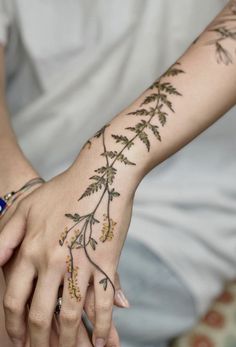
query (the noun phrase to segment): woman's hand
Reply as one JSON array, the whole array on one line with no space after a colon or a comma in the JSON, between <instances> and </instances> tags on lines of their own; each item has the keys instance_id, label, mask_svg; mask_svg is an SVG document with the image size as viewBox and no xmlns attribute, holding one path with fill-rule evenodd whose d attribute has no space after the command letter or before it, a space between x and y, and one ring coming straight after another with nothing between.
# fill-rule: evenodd
<instances>
[{"instance_id":1,"label":"woman's hand","mask_svg":"<svg viewBox=\"0 0 236 347\"><path fill-rule=\"evenodd\" d=\"M93 285L95 293L95 324L93 336L93 341L96 346L104 346L107 341L111 327L112 312L115 290L115 276L120 254L130 222L133 195L126 187L121 199L114 203L115 210L110 211L110 202L119 195L113 190L108 193L106 185L91 197L86 187L90 173L94 163L88 162L86 155L82 155L79 166L73 167L50 181L24 199L17 208L14 214L4 228L0 236L0 259L1 265L5 262L12 249L16 249L24 236L24 239L15 256L13 268L7 281L7 289L4 302L8 328L14 325L15 331L25 333L25 309L35 282L35 289L31 304L29 315L29 328L31 344L36 347L48 346L52 319L60 285L64 284L62 304L60 315L60 346L75 346L82 313L89 285ZM84 198L77 201L80 196Z\"/></svg>"},{"instance_id":2,"label":"woman's hand","mask_svg":"<svg viewBox=\"0 0 236 347\"><path fill-rule=\"evenodd\" d=\"M15 314L16 318L12 320L8 323L6 319L8 331L13 340L14 345L18 346L23 344L19 344L17 337L22 336L23 332L17 329L17 311L18 306L16 302L13 308L12 306L11 315ZM91 286L88 290L85 303L85 310L88 318L93 324L95 320L94 297L94 291ZM79 328L78 334L76 342L76 347L92 347L89 334L83 322L82 322ZM60 329L59 325L58 316L54 315L50 331L50 347L59 347L59 333ZM113 346L119 346L119 337L116 329L113 323L111 329L109 336L108 347ZM14 255L4 267L5 277L6 279L10 278L11 271L14 266ZM31 347L30 340L29 331L26 327L25 339L24 337L25 342L24 347ZM117 289L117 294L119 292L120 288L119 276L117 275L115 284ZM115 302L116 306L125 307L119 299L119 295ZM28 308L27 311L28 314Z\"/></svg>"},{"instance_id":3,"label":"woman's hand","mask_svg":"<svg viewBox=\"0 0 236 347\"><path fill-rule=\"evenodd\" d=\"M5 225L9 222L17 207L21 200L23 199L31 193L42 185L42 183L37 184L33 186L22 194L12 205L2 217L0 220L0 234L3 229ZM10 272L11 264L14 260L14 256L12 256L12 257L8 262L3 268L3 272L4 276L0 276L1 288L2 292L0 293L3 293L5 288L5 279L9 276ZM54 318L50 335L50 346L55 347L59 346L58 345L58 335L56 321ZM27 333L26 339L26 343L25 347L30 347L29 335ZM84 332L84 330L82 330L80 336L82 337L86 336ZM37 173L31 173L32 177L38 177ZM26 181L26 178L23 177L20 179L22 183ZM12 254L11 250L8 254L8 258ZM30 173L29 172L28 177L30 177ZM84 337L83 340L85 340L86 341ZM6 189L5 192L6 194ZM85 345L88 346L90 345Z\"/></svg>"},{"instance_id":4,"label":"woman's hand","mask_svg":"<svg viewBox=\"0 0 236 347\"><path fill-rule=\"evenodd\" d=\"M1 246L2 264L8 262L3 269L7 283L11 282L15 288L14 277L14 273L18 273L18 249L14 252L17 253L12 256L14 250L22 241L25 235L25 227L27 224L28 204L22 201L19 207L20 200L22 200L32 193L34 189L38 188L40 186L33 187L26 193L14 204L11 207L3 217L0 222L0 230L5 229L1 237ZM19 338L23 341L27 341L26 346L30 345L27 326L26 319L28 312L24 304L24 313L22 310L21 312L24 322L24 327L19 325L19 309L22 305L18 299L9 298L8 292L9 286L4 301L5 302L6 312L6 325L9 335L13 339L16 346L19 346ZM89 319L93 324L95 321L94 296L94 291L93 287L90 287L85 302L85 310ZM116 273L115 285L116 293L114 304L120 307L129 307L129 304L124 296L120 286L119 276ZM90 340L83 324L83 322L80 327L76 342L76 346L91 346ZM119 346L119 339L118 334L113 323L112 323L109 335L107 346ZM20 209L21 217L22 215L21 226L19 232L13 233L11 226L13 216L14 220ZM53 318L53 324L50 333L50 345L54 346L58 346L57 337L55 330L55 318ZM24 274L22 276L24 279Z\"/></svg>"}]
</instances>

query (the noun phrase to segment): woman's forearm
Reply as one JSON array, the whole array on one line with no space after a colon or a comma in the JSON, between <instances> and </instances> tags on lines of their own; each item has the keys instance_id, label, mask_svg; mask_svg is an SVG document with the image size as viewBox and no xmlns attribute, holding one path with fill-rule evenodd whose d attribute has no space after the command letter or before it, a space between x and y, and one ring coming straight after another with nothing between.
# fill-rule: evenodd
<instances>
[{"instance_id":1,"label":"woman's forearm","mask_svg":"<svg viewBox=\"0 0 236 347\"><path fill-rule=\"evenodd\" d=\"M35 171L31 165L25 157L18 144L14 133L10 123L9 117L5 100L4 89L4 54L3 49L0 45L0 196L5 193L9 190L13 190L18 188L22 185L28 180L37 175Z\"/></svg>"},{"instance_id":2,"label":"woman's forearm","mask_svg":"<svg viewBox=\"0 0 236 347\"><path fill-rule=\"evenodd\" d=\"M90 153L93 158L98 157L102 164L102 157L106 167L106 158L111 164L115 160L113 167L119 165L120 175L130 175L134 178L133 182L139 182L144 175L153 167L157 165L192 140L236 104L236 31L235 27L236 17L236 1L230 1L226 7L203 32L170 69L166 72L129 106L114 118L104 130L106 154L101 141L95 146L91 145L94 139L89 141L75 163L75 167L81 157L90 157ZM118 170L115 175L119 175Z\"/></svg>"}]
</instances>

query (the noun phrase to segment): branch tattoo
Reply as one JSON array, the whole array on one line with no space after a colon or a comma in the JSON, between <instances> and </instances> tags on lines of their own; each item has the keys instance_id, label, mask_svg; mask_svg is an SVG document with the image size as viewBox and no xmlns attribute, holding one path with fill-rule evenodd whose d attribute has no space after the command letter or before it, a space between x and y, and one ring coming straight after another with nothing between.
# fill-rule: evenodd
<instances>
[{"instance_id":1,"label":"branch tattoo","mask_svg":"<svg viewBox=\"0 0 236 347\"><path fill-rule=\"evenodd\" d=\"M106 131L110 124L106 125L95 134L94 137L101 140L103 149L101 155L104 159L104 165L94 170L94 174L89 178L92 182L85 190L78 201L87 198L93 194L97 194L98 198L97 202L93 209L84 215L67 213L65 216L74 222L71 227L66 227L59 241L59 245L68 247L68 255L66 260L68 277L68 287L71 298L81 301L81 294L78 282L78 273L79 269L74 260L74 252L77 250L83 250L88 260L101 274L101 279L99 283L106 292L108 285L110 285L115 293L115 287L110 277L105 272L93 259L91 253L95 252L100 243L108 242L113 240L116 223L111 216L111 206L113 199L117 198L121 195L115 188L115 180L117 173L116 163L120 162L125 165L134 166L136 164L128 159L127 153L131 147L135 145L136 141L141 141L149 153L151 145L149 135L150 131L158 141L161 141L160 128L152 121L157 120L163 128L167 121L168 114L164 109L174 113L172 102L170 100L171 95L181 96L181 94L170 82L162 81L162 77L174 77L184 72L180 67L180 63L176 62L157 80L149 87L150 93L145 98L137 110L130 112L126 115L139 118L135 126L131 126L126 128L130 133L130 137L120 134L113 134L111 135L115 142L121 146L119 151L111 150L106 147ZM99 240L95 239L94 234L94 226L102 222L97 218L97 213L103 201L105 201L106 211L104 211L100 237ZM86 142L89 149L93 140Z\"/></svg>"},{"instance_id":2,"label":"branch tattoo","mask_svg":"<svg viewBox=\"0 0 236 347\"><path fill-rule=\"evenodd\" d=\"M136 110L125 115L139 117L137 124L124 128L130 132L130 138L123 134L112 134L111 136L115 142L121 146L119 151L108 149L106 143L106 131L110 124L107 124L98 131L91 140L84 145L83 150L90 147L94 138L100 139L102 144L102 153L100 154L104 159L104 165L94 170L94 174L90 178L91 182L77 201L87 198L93 194L97 194L98 198L94 208L86 214L82 215L78 213L66 213L65 216L73 222L72 226L66 227L60 238L59 242L60 246L66 246L68 250L68 254L66 259L68 278L68 287L71 298L81 302L82 298L78 282L78 273L79 269L74 260L74 252L79 249L83 250L88 260L101 274L101 278L99 284L103 286L105 292L110 284L115 294L115 287L110 277L93 259L92 252L95 252L100 243L112 241L114 236L115 228L117 223L111 218L111 206L113 199L118 198L120 194L115 187L115 179L118 173L116 166L117 161L125 165L134 166L137 164L128 159L127 154L131 147L135 145L136 141L141 141L149 153L151 145L149 133L152 133L157 140L161 142L160 128L165 126L168 116L168 112L174 113L173 105L170 99L170 95L180 96L182 95L174 86L171 82L168 82L168 77L175 77L180 74L184 73L179 62L176 62L157 80L148 88L150 92ZM214 33L218 36L205 44L208 45L214 45L216 54L217 63L222 63L226 65L233 63L233 56L225 47L225 40L228 39L236 41L236 27L233 25L236 20L236 1L231 1L224 15L206 29ZM103 201L105 201L105 208L99 240L94 238L94 226L102 222L96 217L100 208ZM155 124L155 120L159 122L159 126ZM199 38L192 43L195 44Z\"/></svg>"},{"instance_id":3,"label":"branch tattoo","mask_svg":"<svg viewBox=\"0 0 236 347\"><path fill-rule=\"evenodd\" d=\"M208 31L216 34L216 38L213 39L207 42L206 45L210 45L215 47L215 51L217 63L219 64L224 63L222 64L228 65L233 63L233 55L229 50L225 48L225 44L226 40L232 40L236 42L236 26L233 24L236 24L236 1L231 1L227 7L225 14L223 15L217 20L207 28ZM194 44L197 42L200 36L192 43ZM233 52L236 53L236 50Z\"/></svg>"}]
</instances>

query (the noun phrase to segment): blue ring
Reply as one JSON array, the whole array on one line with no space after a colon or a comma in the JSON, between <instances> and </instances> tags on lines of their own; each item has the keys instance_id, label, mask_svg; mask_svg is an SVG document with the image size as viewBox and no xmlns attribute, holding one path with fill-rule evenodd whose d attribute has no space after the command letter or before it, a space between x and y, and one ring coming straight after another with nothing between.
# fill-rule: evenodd
<instances>
[{"instance_id":1,"label":"blue ring","mask_svg":"<svg viewBox=\"0 0 236 347\"><path fill-rule=\"evenodd\" d=\"M0 217L2 215L5 210L7 206L7 205L6 201L2 198L0 196Z\"/></svg>"}]
</instances>

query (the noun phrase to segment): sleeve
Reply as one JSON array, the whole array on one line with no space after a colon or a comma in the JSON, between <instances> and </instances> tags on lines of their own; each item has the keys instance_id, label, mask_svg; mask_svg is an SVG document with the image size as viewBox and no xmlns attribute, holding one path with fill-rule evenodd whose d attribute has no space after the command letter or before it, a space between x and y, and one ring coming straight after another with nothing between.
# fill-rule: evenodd
<instances>
[{"instance_id":1,"label":"sleeve","mask_svg":"<svg viewBox=\"0 0 236 347\"><path fill-rule=\"evenodd\" d=\"M6 45L8 36L8 32L10 24L10 15L8 9L8 8L6 5L6 1L4 0L0 0L0 44Z\"/></svg>"}]
</instances>

